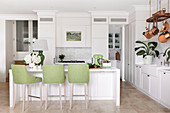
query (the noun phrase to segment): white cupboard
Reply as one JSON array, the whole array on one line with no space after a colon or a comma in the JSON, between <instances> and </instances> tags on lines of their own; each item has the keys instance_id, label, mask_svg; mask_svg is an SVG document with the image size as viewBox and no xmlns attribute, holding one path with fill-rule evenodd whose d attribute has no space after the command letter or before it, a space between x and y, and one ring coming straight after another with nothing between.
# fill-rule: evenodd
<instances>
[{"instance_id":1,"label":"white cupboard","mask_svg":"<svg viewBox=\"0 0 170 113\"><path fill-rule=\"evenodd\" d=\"M156 99L159 99L160 85L159 78L154 76L150 76L150 95Z\"/></svg>"},{"instance_id":2,"label":"white cupboard","mask_svg":"<svg viewBox=\"0 0 170 113\"><path fill-rule=\"evenodd\" d=\"M143 92L153 99L157 101L163 105L169 108L170 108L170 81L170 72L168 71L163 70L163 69L164 68L153 65L146 65L136 64L135 71L135 84L134 84L136 88L142 92Z\"/></svg>"},{"instance_id":3,"label":"white cupboard","mask_svg":"<svg viewBox=\"0 0 170 113\"><path fill-rule=\"evenodd\" d=\"M141 66L137 65L136 64L135 75L135 84L138 88L142 88L142 77L141 70Z\"/></svg>"},{"instance_id":4,"label":"white cupboard","mask_svg":"<svg viewBox=\"0 0 170 113\"><path fill-rule=\"evenodd\" d=\"M149 95L149 88L150 84L149 86L150 82L150 75L143 73L142 72L143 80L143 88L144 92L148 93Z\"/></svg>"},{"instance_id":5,"label":"white cupboard","mask_svg":"<svg viewBox=\"0 0 170 113\"><path fill-rule=\"evenodd\" d=\"M103 20L107 20L107 16L106 18L102 17L103 18L98 18L99 19L98 21L96 20L97 18L93 18L91 19L93 20L92 25L92 56L95 54L102 54L104 57L104 59L108 59L108 23L104 22L102 22L100 23L100 19Z\"/></svg>"},{"instance_id":6,"label":"white cupboard","mask_svg":"<svg viewBox=\"0 0 170 113\"><path fill-rule=\"evenodd\" d=\"M167 106L169 106L170 108L170 72L162 72L161 75L161 102Z\"/></svg>"}]
</instances>

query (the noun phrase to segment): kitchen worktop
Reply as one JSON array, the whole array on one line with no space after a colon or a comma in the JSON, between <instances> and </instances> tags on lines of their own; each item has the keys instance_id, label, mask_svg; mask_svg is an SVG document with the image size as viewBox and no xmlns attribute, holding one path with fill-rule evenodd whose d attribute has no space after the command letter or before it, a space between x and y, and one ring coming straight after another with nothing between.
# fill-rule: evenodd
<instances>
[{"instance_id":1,"label":"kitchen worktop","mask_svg":"<svg viewBox=\"0 0 170 113\"><path fill-rule=\"evenodd\" d=\"M95 71L99 71L97 72L104 71L115 71L120 69L113 67L111 68L95 68L97 69L93 68L89 69L90 72ZM28 72L42 72L43 71L42 68L40 69L37 68L35 69L27 67L26 67ZM64 70L66 73L68 70L68 68L66 66Z\"/></svg>"}]
</instances>

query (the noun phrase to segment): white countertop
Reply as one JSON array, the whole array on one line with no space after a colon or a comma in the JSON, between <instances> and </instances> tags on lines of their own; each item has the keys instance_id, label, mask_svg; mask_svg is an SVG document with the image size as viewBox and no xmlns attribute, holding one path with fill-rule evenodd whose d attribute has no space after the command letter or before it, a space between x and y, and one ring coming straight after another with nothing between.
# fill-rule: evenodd
<instances>
[{"instance_id":1,"label":"white countertop","mask_svg":"<svg viewBox=\"0 0 170 113\"><path fill-rule=\"evenodd\" d=\"M61 64L65 65L72 64L87 64L85 63L61 63L58 62L54 64Z\"/></svg>"},{"instance_id":2,"label":"white countertop","mask_svg":"<svg viewBox=\"0 0 170 113\"><path fill-rule=\"evenodd\" d=\"M162 66L154 64L149 65L141 64L137 64L135 65L140 66L144 68L145 67L149 68L150 67L157 69L158 71L169 72L170 72L170 67L166 66Z\"/></svg>"},{"instance_id":3,"label":"white countertop","mask_svg":"<svg viewBox=\"0 0 170 113\"><path fill-rule=\"evenodd\" d=\"M105 71L105 72L109 71L107 72L111 71L115 71L120 70L120 69L113 67L112 68L108 68L96 69L89 69L90 72L101 72ZM27 71L30 72L35 72L39 73L43 71L42 69L35 69L27 67ZM63 71L67 72L68 70L68 68L64 68L66 69Z\"/></svg>"}]
</instances>

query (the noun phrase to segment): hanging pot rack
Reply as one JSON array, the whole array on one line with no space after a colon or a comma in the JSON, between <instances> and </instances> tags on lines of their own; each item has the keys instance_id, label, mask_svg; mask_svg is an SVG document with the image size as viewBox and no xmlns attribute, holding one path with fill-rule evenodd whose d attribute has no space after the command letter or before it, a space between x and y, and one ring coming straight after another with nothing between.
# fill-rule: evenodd
<instances>
[{"instance_id":1,"label":"hanging pot rack","mask_svg":"<svg viewBox=\"0 0 170 113\"><path fill-rule=\"evenodd\" d=\"M166 9L165 8L161 9L161 0L159 0L159 12L158 9L158 0L157 1L157 12L151 15L151 0L149 1L150 7L150 15L151 17L146 20L146 22L151 23L156 22L160 22L168 19L169 17L170 19L169 6L169 0L168 1L168 13L166 13Z\"/></svg>"},{"instance_id":2,"label":"hanging pot rack","mask_svg":"<svg viewBox=\"0 0 170 113\"><path fill-rule=\"evenodd\" d=\"M157 12L151 15L151 0L149 0L150 10L149 12L150 18L149 18L145 21L148 23L148 27L146 27L146 30L148 31L144 32L143 31L143 35L148 39L151 39L152 37L157 35L159 32L158 26L158 22L164 21L164 23L161 29L161 33L162 32L159 36L158 38L159 42L164 43L166 43L169 39L170 41L170 33L168 32L169 26L168 22L164 20L168 20L166 19L170 18L169 7L169 0L168 1L168 13L166 13L166 9L165 8L161 9L161 0L159 0L159 4L158 1L158 0L157 1ZM153 27L151 30L150 27L150 23L153 23ZM159 5L159 12L158 9L158 3ZM156 22L156 27L155 25Z\"/></svg>"}]
</instances>

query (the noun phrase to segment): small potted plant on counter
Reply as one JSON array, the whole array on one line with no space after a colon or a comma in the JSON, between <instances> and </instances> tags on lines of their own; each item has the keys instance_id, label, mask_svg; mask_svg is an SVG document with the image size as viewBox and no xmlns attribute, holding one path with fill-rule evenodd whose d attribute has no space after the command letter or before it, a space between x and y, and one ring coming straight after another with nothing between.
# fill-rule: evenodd
<instances>
[{"instance_id":1,"label":"small potted plant on counter","mask_svg":"<svg viewBox=\"0 0 170 113\"><path fill-rule=\"evenodd\" d=\"M60 62L62 62L65 56L66 55L61 54L60 56L59 54Z\"/></svg>"},{"instance_id":2,"label":"small potted plant on counter","mask_svg":"<svg viewBox=\"0 0 170 113\"><path fill-rule=\"evenodd\" d=\"M156 50L157 44L158 46L157 42L151 42L145 43L141 41L136 41L137 44L141 44L143 45L135 48L135 51L137 51L136 55L139 56L143 56L144 62L144 64L152 64L153 57L158 57L159 56L159 52L160 51Z\"/></svg>"},{"instance_id":3,"label":"small potted plant on counter","mask_svg":"<svg viewBox=\"0 0 170 113\"><path fill-rule=\"evenodd\" d=\"M170 47L168 47L165 51L163 56L165 56L163 57L167 56L166 61L168 62L170 58Z\"/></svg>"}]
</instances>

